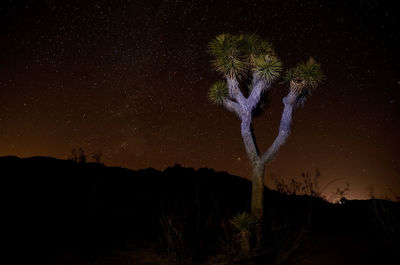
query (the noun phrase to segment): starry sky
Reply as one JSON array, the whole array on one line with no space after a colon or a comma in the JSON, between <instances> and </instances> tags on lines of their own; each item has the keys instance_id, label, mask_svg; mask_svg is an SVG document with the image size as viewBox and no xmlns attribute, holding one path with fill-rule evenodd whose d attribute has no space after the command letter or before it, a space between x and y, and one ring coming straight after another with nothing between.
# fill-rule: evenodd
<instances>
[{"instance_id":1,"label":"starry sky","mask_svg":"<svg viewBox=\"0 0 400 265\"><path fill-rule=\"evenodd\" d=\"M326 195L337 186L350 183L349 199L362 199L368 197L368 187L373 186L376 193L400 193L400 120L399 31L395 8L385 1L256 1L156 0L144 1L17 1L7 0L0 3L0 155L14 155L25 157L40 155L66 159L73 148L82 147L88 155L99 151L106 165L121 166L133 169L152 167L160 170L177 163L187 167L207 167L249 178L251 173L240 134L240 122L234 115L222 107L213 105L207 99L208 88L221 77L211 67L207 44L219 33L255 33L272 42L285 67L291 67L311 56L321 63L327 79L312 95L303 108L295 110L291 135L276 157L266 168L266 184L272 187L271 176L280 176L286 179L299 176L303 172L318 169L322 172L321 187L333 181L324 191ZM285 85L275 84L262 113L253 120L259 149L264 152L275 139L283 106L281 101L287 91Z\"/></svg>"}]
</instances>

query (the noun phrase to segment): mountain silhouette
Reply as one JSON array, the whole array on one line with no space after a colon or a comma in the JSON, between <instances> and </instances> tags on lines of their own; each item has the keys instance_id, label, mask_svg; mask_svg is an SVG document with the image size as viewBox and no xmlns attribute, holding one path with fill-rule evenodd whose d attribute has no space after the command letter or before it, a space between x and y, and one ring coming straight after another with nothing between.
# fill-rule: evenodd
<instances>
[{"instance_id":1,"label":"mountain silhouette","mask_svg":"<svg viewBox=\"0 0 400 265\"><path fill-rule=\"evenodd\" d=\"M46 157L19 158L12 156L0 157L2 188L5 205L4 214L11 244L21 249L30 246L38 256L47 258L63 251L69 251L83 253L96 253L124 247L129 242L135 242L143 240L158 241L163 233L160 220L163 216L170 215L178 216L185 227L185 236L198 252L197 256L204 256L211 251L208 246L215 246L221 236L221 222L230 218L239 212L246 211L250 208L251 182L243 178L205 168L196 170L178 165L159 171L151 168L140 170L133 170L117 167L109 167L96 163L83 163ZM385 235L385 227L379 227L379 218L374 218L374 202L370 200L360 201L347 201L342 204L331 204L319 198L282 194L265 188L265 227L273 227L283 222L307 225L310 236L332 238L340 236L369 242L376 252L366 264L376 264L374 258L382 262L381 255L385 255L387 264L397 254L380 242L389 242ZM385 202L398 218L399 203Z\"/></svg>"}]
</instances>

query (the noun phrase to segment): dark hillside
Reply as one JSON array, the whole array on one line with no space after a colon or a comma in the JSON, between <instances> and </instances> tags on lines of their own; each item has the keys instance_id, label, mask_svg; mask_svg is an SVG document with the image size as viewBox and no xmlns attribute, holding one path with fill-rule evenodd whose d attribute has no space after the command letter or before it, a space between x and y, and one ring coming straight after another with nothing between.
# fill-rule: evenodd
<instances>
[{"instance_id":1,"label":"dark hillside","mask_svg":"<svg viewBox=\"0 0 400 265\"><path fill-rule=\"evenodd\" d=\"M150 168L136 171L93 163L82 163L45 157L35 157L22 159L17 157L0 157L2 188L5 204L5 218L9 228L10 240L15 242L19 248L28 246L35 249L36 253L45 258L68 250L74 253L99 253L117 248L123 248L128 244L146 239L158 243L162 234L160 218L166 215L178 216L183 226L187 244L192 246L197 257L205 257L224 236L220 223L239 212L249 209L251 183L243 178L204 168L197 170L176 165L163 171L158 171ZM266 227L280 227L289 224L307 228L308 235L312 238L348 238L366 242L375 248L376 253L368 253L376 258L384 252L387 261L391 259L396 251L389 246L395 246L396 240L391 233L389 225L398 225L398 223L382 220L381 216L373 215L376 208L374 201L348 201L343 204L329 204L321 199L304 196L285 195L266 189L265 204ZM385 202L392 211L391 216L398 218L399 208L398 203Z\"/></svg>"}]
</instances>

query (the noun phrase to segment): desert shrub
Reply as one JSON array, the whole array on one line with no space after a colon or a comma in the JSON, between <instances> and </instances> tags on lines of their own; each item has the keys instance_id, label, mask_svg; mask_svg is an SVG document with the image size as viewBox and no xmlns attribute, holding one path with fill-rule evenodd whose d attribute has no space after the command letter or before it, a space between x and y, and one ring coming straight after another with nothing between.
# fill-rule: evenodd
<instances>
[{"instance_id":1,"label":"desert shrub","mask_svg":"<svg viewBox=\"0 0 400 265\"><path fill-rule=\"evenodd\" d=\"M306 172L301 174L301 179L299 180L292 178L290 182L286 183L284 179L279 177L273 177L274 182L276 190L281 193L291 195L307 195L321 198L323 197L321 189L319 184L319 180L321 175L317 169L314 175L312 175L308 172Z\"/></svg>"},{"instance_id":2,"label":"desert shrub","mask_svg":"<svg viewBox=\"0 0 400 265\"><path fill-rule=\"evenodd\" d=\"M99 150L98 152L92 153L91 157L92 157L93 160L97 163L102 164L101 160L102 154Z\"/></svg>"},{"instance_id":3,"label":"desert shrub","mask_svg":"<svg viewBox=\"0 0 400 265\"><path fill-rule=\"evenodd\" d=\"M369 192L370 200L368 205L369 215L372 222L378 230L387 240L389 247L393 248L397 252L400 247L400 205L399 201L395 202L393 198L398 198L392 193L379 196L375 194L373 186L368 188Z\"/></svg>"},{"instance_id":4,"label":"desert shrub","mask_svg":"<svg viewBox=\"0 0 400 265\"><path fill-rule=\"evenodd\" d=\"M307 232L306 226L296 223L285 222L278 225L270 227L266 232L268 240L265 244L265 252L269 254L267 264L275 265L284 264L289 264L294 263L294 260L300 256L296 255L301 245L305 239Z\"/></svg>"},{"instance_id":5,"label":"desert shrub","mask_svg":"<svg viewBox=\"0 0 400 265\"><path fill-rule=\"evenodd\" d=\"M69 155L67 159L72 161L76 162L78 161L78 157L77 153L76 148L74 148L71 150L71 154Z\"/></svg>"},{"instance_id":6,"label":"desert shrub","mask_svg":"<svg viewBox=\"0 0 400 265\"><path fill-rule=\"evenodd\" d=\"M184 232L185 227L183 222L179 215L175 214L163 214L159 221L162 229L163 235L161 239L161 243L163 244L166 249L167 254L172 264L181 265L188 264L188 249L185 241Z\"/></svg>"},{"instance_id":7,"label":"desert shrub","mask_svg":"<svg viewBox=\"0 0 400 265\"><path fill-rule=\"evenodd\" d=\"M255 255L254 248L255 246L253 238L255 230L256 221L254 217L246 211L240 212L233 216L226 215L219 220L220 227L216 244L216 252L208 258L206 264L221 265L244 264L252 264L252 261Z\"/></svg>"},{"instance_id":8,"label":"desert shrub","mask_svg":"<svg viewBox=\"0 0 400 265\"><path fill-rule=\"evenodd\" d=\"M333 203L338 203L347 196L349 189L349 185L347 182L345 187L338 187L328 196L324 195L323 192L326 188L335 182L336 180L330 182L321 188L319 183L321 175L320 171L317 169L313 175L308 172L302 173L299 181L293 178L287 184L284 179L280 177L274 176L273 177L275 188L278 192L289 195L305 195L323 199L324 200Z\"/></svg>"},{"instance_id":9,"label":"desert shrub","mask_svg":"<svg viewBox=\"0 0 400 265\"><path fill-rule=\"evenodd\" d=\"M236 240L239 244L241 253L246 256L250 251L251 247L250 241L252 236L252 233L254 229L256 224L256 220L252 215L247 212L241 212L234 216L231 220L231 222L237 231L236 237L235 235Z\"/></svg>"},{"instance_id":10,"label":"desert shrub","mask_svg":"<svg viewBox=\"0 0 400 265\"><path fill-rule=\"evenodd\" d=\"M333 203L337 203L342 204L346 202L347 201L346 197L348 194L349 189L349 185L347 182L346 185L343 189L343 187L336 187L335 191L333 191L329 197L324 197L326 201Z\"/></svg>"},{"instance_id":11,"label":"desert shrub","mask_svg":"<svg viewBox=\"0 0 400 265\"><path fill-rule=\"evenodd\" d=\"M81 163L86 163L87 161L87 157L83 149L83 148L79 147L81 148L75 149L77 148L73 148L69 157L68 156L68 160L70 160Z\"/></svg>"},{"instance_id":12,"label":"desert shrub","mask_svg":"<svg viewBox=\"0 0 400 265\"><path fill-rule=\"evenodd\" d=\"M264 236L262 241L255 240L256 220L247 212L241 212L221 223L225 234L225 239L221 241L222 249L223 254L219 255L211 264L225 265L240 264L259 264L272 265L289 264L299 258L298 251L307 233L306 226L300 222L292 222L288 220L291 218L282 218L284 221L277 221L273 224L266 225L263 232Z\"/></svg>"},{"instance_id":13,"label":"desert shrub","mask_svg":"<svg viewBox=\"0 0 400 265\"><path fill-rule=\"evenodd\" d=\"M400 226L399 205L396 205L396 203L377 199L372 199L369 203L369 208L372 219L376 226L380 228L383 233L390 238L400 240Z\"/></svg>"}]
</instances>

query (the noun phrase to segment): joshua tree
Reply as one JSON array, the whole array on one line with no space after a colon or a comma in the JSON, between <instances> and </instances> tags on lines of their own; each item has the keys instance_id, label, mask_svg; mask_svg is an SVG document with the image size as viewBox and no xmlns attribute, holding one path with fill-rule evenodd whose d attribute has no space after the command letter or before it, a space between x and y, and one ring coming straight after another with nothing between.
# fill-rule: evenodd
<instances>
[{"instance_id":1,"label":"joshua tree","mask_svg":"<svg viewBox=\"0 0 400 265\"><path fill-rule=\"evenodd\" d=\"M237 116L241 121L241 132L246 152L252 167L252 189L251 212L261 225L263 213L264 189L264 177L265 165L273 159L280 148L286 141L290 133L292 120L292 111L298 107L302 106L312 90L323 80L324 76L318 63L311 58L306 62L286 71L283 80L289 85L288 93L283 99L284 107L277 136L271 146L264 153L260 153L256 144L253 132L252 123L256 107L260 105L263 93L269 90L273 82L277 80L283 70L282 63L274 52L270 43L253 34L239 35L221 34L209 43L209 51L213 58L212 62L214 69L224 77L224 81L218 81L209 89L209 99L213 103L222 105ZM241 89L240 84L245 84Z\"/></svg>"}]
</instances>

